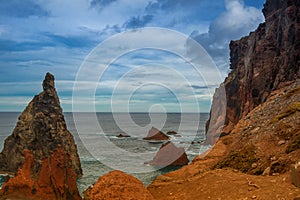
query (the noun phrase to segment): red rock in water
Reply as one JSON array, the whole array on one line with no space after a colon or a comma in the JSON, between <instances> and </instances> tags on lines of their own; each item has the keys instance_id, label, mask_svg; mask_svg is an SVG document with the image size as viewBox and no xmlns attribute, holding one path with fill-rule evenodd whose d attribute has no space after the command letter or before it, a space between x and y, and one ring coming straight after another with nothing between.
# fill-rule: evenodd
<instances>
[{"instance_id":1,"label":"red rock in water","mask_svg":"<svg viewBox=\"0 0 300 200\"><path fill-rule=\"evenodd\" d=\"M108 173L100 177L96 183L91 187L88 188L84 193L84 200L110 200L114 199L127 200L152 200L154 199L148 190L144 187L143 183L136 178L123 172L115 170Z\"/></svg>"},{"instance_id":2,"label":"red rock in water","mask_svg":"<svg viewBox=\"0 0 300 200\"><path fill-rule=\"evenodd\" d=\"M146 163L148 164L160 167L173 166L180 166L188 164L189 161L186 154L184 149L176 147L172 142L168 142L164 144L163 144L155 156L152 161Z\"/></svg>"},{"instance_id":3,"label":"red rock in water","mask_svg":"<svg viewBox=\"0 0 300 200\"><path fill-rule=\"evenodd\" d=\"M11 198L30 199L34 199L53 200L57 199L62 200L81 200L77 187L76 179L76 175L73 169L71 160L69 155L60 147L56 148L58 149L53 150L51 156L46 158L40 163L36 162L33 155L29 150L25 150L24 153L25 160L22 166L18 171L15 177L11 178L6 182L4 183L0 192L0 196L7 199Z\"/></svg>"},{"instance_id":4,"label":"red rock in water","mask_svg":"<svg viewBox=\"0 0 300 200\"><path fill-rule=\"evenodd\" d=\"M222 134L228 134L233 128L235 124L257 106L266 101L272 91L278 89L286 83L300 78L300 64L299 60L300 50L300 0L287 0L281 1L267 0L263 10L266 22L259 25L257 29L249 35L238 40L230 42L230 59L231 63L230 67L231 71L225 80L215 92L211 109L211 115L206 127L207 135L207 142L213 144L215 143L217 137Z\"/></svg>"},{"instance_id":5,"label":"red rock in water","mask_svg":"<svg viewBox=\"0 0 300 200\"><path fill-rule=\"evenodd\" d=\"M149 140L169 140L169 136L168 136L161 131L153 127L149 130L149 131L147 136L144 138L142 139Z\"/></svg>"}]
</instances>

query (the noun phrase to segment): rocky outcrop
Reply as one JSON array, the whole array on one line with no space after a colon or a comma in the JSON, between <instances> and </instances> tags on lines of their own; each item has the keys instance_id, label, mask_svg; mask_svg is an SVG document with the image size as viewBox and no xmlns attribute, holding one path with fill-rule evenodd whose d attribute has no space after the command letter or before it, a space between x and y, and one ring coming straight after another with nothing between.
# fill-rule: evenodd
<instances>
[{"instance_id":1,"label":"rocky outcrop","mask_svg":"<svg viewBox=\"0 0 300 200\"><path fill-rule=\"evenodd\" d=\"M111 199L134 200L153 200L153 198L149 191L145 188L141 181L134 177L123 172L115 170L108 173L99 178L97 182L91 187L87 189L84 193L84 200L101 200Z\"/></svg>"},{"instance_id":2,"label":"rocky outcrop","mask_svg":"<svg viewBox=\"0 0 300 200\"><path fill-rule=\"evenodd\" d=\"M38 95L36 95L19 117L19 119L12 133L5 141L4 148L0 155L0 171L11 173L16 173L25 160L24 150L29 150L31 153L36 163L40 163L48 157L51 156L51 152L55 150L60 146L70 157L71 165L75 172L76 177L80 177L82 174L81 166L75 143L72 135L67 129L66 125L58 97L55 88L53 74L47 73L43 82L43 91ZM38 171L41 169L35 169Z\"/></svg>"},{"instance_id":3,"label":"rocky outcrop","mask_svg":"<svg viewBox=\"0 0 300 200\"><path fill-rule=\"evenodd\" d=\"M41 163L36 162L33 154L29 150L25 150L24 153L25 160L22 166L18 171L15 177L11 178L6 182L4 183L0 192L0 198L11 199L19 198L20 199L32 199L55 200L53 199L62 200L80 200L81 198L77 189L76 176L72 166L72 162L69 155L60 147L60 146L52 151L51 155L42 160Z\"/></svg>"},{"instance_id":4,"label":"rocky outcrop","mask_svg":"<svg viewBox=\"0 0 300 200\"><path fill-rule=\"evenodd\" d=\"M146 163L151 165L161 167L174 166L178 166L187 165L189 161L185 152L184 148L180 148L176 147L173 143L169 141L161 146L159 150L153 159L153 160Z\"/></svg>"},{"instance_id":5,"label":"rocky outcrop","mask_svg":"<svg viewBox=\"0 0 300 200\"><path fill-rule=\"evenodd\" d=\"M212 149L201 155L195 157L192 163L177 170L157 177L147 188L156 199L207 199L207 197L213 199L295 199L300 197L300 188L294 186L300 184L299 173L300 166L294 164L299 162L300 154L300 80L296 80L288 85L272 92L269 98L262 104L253 109L247 116L241 119L231 132L230 134L220 138ZM261 176L267 171L267 176Z\"/></svg>"},{"instance_id":6,"label":"rocky outcrop","mask_svg":"<svg viewBox=\"0 0 300 200\"><path fill-rule=\"evenodd\" d=\"M169 136L168 136L161 131L157 129L154 127L152 127L149 131L147 136L144 138L142 139L147 140L169 140Z\"/></svg>"},{"instance_id":7,"label":"rocky outcrop","mask_svg":"<svg viewBox=\"0 0 300 200\"><path fill-rule=\"evenodd\" d=\"M299 162L294 165L292 165L291 170L291 178L292 182L295 186L300 188L300 162Z\"/></svg>"},{"instance_id":8,"label":"rocky outcrop","mask_svg":"<svg viewBox=\"0 0 300 200\"><path fill-rule=\"evenodd\" d=\"M245 37L237 41L230 42L230 59L231 63L230 67L231 71L227 78L221 86L226 90L224 95L223 90L217 89L213 99L210 119L207 123L207 139L209 143L213 144L218 136L228 134L242 117L246 116L249 112L262 103L270 96L271 92L281 87L287 82L300 78L300 0L294 0L278 1L276 0L267 0L264 7L263 12L266 19L265 23L260 24L256 31ZM223 119L220 119L220 115L213 114L220 112L220 105L224 104L223 98L227 99ZM216 126L216 121L221 122Z\"/></svg>"}]
</instances>

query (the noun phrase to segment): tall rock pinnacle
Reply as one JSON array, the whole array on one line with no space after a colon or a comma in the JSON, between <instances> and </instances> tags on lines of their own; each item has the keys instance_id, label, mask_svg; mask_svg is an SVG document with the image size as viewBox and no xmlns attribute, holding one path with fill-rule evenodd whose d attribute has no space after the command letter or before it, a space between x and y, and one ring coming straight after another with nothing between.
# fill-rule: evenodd
<instances>
[{"instance_id":1,"label":"tall rock pinnacle","mask_svg":"<svg viewBox=\"0 0 300 200\"><path fill-rule=\"evenodd\" d=\"M37 163L41 163L46 158L50 156L54 150L60 147L68 154L70 155L71 164L74 169L76 176L78 177L82 176L82 171L80 162L73 136L67 129L66 125L58 97L55 89L54 78L53 74L47 73L43 82L43 91L38 95L36 95L19 117L19 119L12 133L5 141L3 150L0 154L0 172L16 173L23 163L25 159L24 154L24 150L29 150Z\"/></svg>"}]
</instances>

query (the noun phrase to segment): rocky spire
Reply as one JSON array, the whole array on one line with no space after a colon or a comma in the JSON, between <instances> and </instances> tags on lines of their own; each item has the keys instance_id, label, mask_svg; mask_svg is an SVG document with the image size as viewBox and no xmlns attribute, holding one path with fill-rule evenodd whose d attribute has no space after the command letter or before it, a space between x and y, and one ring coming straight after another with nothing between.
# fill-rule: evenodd
<instances>
[{"instance_id":1,"label":"rocky spire","mask_svg":"<svg viewBox=\"0 0 300 200\"><path fill-rule=\"evenodd\" d=\"M29 150L33 155L35 162L40 163L47 157L51 156L51 152L60 146L66 153L70 155L71 162L77 177L83 176L80 162L73 136L67 129L66 125L58 97L55 89L54 78L53 74L47 73L43 82L43 91L38 95L36 95L19 117L19 119L13 132L5 141L3 150L0 154L0 171L11 173L16 173L21 166L25 159L24 156L24 150Z\"/></svg>"}]
</instances>

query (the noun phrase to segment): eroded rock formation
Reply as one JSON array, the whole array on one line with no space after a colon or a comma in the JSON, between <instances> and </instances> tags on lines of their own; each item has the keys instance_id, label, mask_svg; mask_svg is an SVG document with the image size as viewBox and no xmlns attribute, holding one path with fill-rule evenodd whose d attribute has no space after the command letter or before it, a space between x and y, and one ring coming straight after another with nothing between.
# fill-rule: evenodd
<instances>
[{"instance_id":1,"label":"eroded rock formation","mask_svg":"<svg viewBox=\"0 0 300 200\"><path fill-rule=\"evenodd\" d=\"M231 63L230 67L231 71L227 78L221 86L225 88L225 94L222 94L224 90L218 89L214 96L210 119L207 123L207 136L208 142L213 144L216 140L215 138L221 134L225 135L229 133L241 118L245 116L257 106L266 101L271 92L281 87L287 82L300 78L300 0L287 0L283 1L267 0L264 7L263 12L267 22L260 24L257 30L237 41L230 42L230 59ZM225 95L226 101L226 112L221 120L219 115L213 115L219 112L220 105L224 104L222 95ZM216 126L216 121L223 122Z\"/></svg>"},{"instance_id":2,"label":"eroded rock formation","mask_svg":"<svg viewBox=\"0 0 300 200\"><path fill-rule=\"evenodd\" d=\"M108 174L101 176L95 184L84 192L84 200L101 200L112 199L133 200L152 200L154 199L148 190L144 187L143 183L136 178L123 172L115 170L108 173Z\"/></svg>"},{"instance_id":3,"label":"eroded rock formation","mask_svg":"<svg viewBox=\"0 0 300 200\"><path fill-rule=\"evenodd\" d=\"M76 177L69 154L67 154L60 146L52 151L51 155L43 159L40 163L36 161L33 154L29 150L25 150L23 154L24 154L25 160L22 166L18 171L15 177L11 178L6 182L4 183L0 192L0 198L13 199L32 199L55 200L53 199L62 200L80 200L81 198L77 188Z\"/></svg>"},{"instance_id":4,"label":"eroded rock formation","mask_svg":"<svg viewBox=\"0 0 300 200\"><path fill-rule=\"evenodd\" d=\"M149 131L147 136L144 138L142 139L149 140L169 140L169 136L168 136L161 131L157 129L154 127L152 127Z\"/></svg>"},{"instance_id":5,"label":"eroded rock formation","mask_svg":"<svg viewBox=\"0 0 300 200\"><path fill-rule=\"evenodd\" d=\"M147 164L148 164L160 167L173 166L178 166L187 165L189 161L185 152L184 148L180 148L176 147L173 143L169 141L161 146L159 150L155 156L152 161L147 162Z\"/></svg>"},{"instance_id":6,"label":"eroded rock formation","mask_svg":"<svg viewBox=\"0 0 300 200\"><path fill-rule=\"evenodd\" d=\"M24 150L29 150L33 156L34 160L38 163L43 161L47 157L51 156L51 152L60 146L70 157L72 164L72 166L78 178L82 175L82 170L76 146L72 135L67 129L66 125L58 97L55 88L53 74L47 73L43 82L43 91L38 95L36 95L19 117L19 119L12 133L5 141L4 148L0 155L0 171L11 173L16 173L21 166L25 159Z\"/></svg>"}]
</instances>

